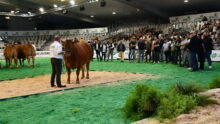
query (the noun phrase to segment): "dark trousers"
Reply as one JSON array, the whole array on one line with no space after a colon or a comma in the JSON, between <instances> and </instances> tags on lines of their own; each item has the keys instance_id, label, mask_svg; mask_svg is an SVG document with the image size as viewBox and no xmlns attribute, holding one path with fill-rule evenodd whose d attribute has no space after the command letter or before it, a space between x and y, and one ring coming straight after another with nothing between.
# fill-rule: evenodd
<instances>
[{"instance_id":1,"label":"dark trousers","mask_svg":"<svg viewBox=\"0 0 220 124\"><path fill-rule=\"evenodd\" d=\"M54 86L55 76L56 78L56 83L58 87L61 86L61 80L62 66L62 59L51 58L52 72L51 79L50 83L51 81L51 86Z\"/></svg>"},{"instance_id":2,"label":"dark trousers","mask_svg":"<svg viewBox=\"0 0 220 124\"><path fill-rule=\"evenodd\" d=\"M205 59L205 55L203 51L199 52L198 51L198 55L199 65L199 69L204 70L204 65Z\"/></svg>"},{"instance_id":3,"label":"dark trousers","mask_svg":"<svg viewBox=\"0 0 220 124\"><path fill-rule=\"evenodd\" d=\"M129 55L130 61L134 61L135 59L135 49L130 49L130 57Z\"/></svg>"},{"instance_id":4,"label":"dark trousers","mask_svg":"<svg viewBox=\"0 0 220 124\"><path fill-rule=\"evenodd\" d=\"M138 62L143 62L144 60L144 56L145 50L139 50L139 55Z\"/></svg>"},{"instance_id":5,"label":"dark trousers","mask_svg":"<svg viewBox=\"0 0 220 124\"><path fill-rule=\"evenodd\" d=\"M150 63L151 59L151 50L146 50L145 55L146 59L146 63L148 60Z\"/></svg>"},{"instance_id":6,"label":"dark trousers","mask_svg":"<svg viewBox=\"0 0 220 124\"><path fill-rule=\"evenodd\" d=\"M101 58L103 59L100 59L106 61L106 52L102 52L102 57Z\"/></svg>"},{"instance_id":7,"label":"dark trousers","mask_svg":"<svg viewBox=\"0 0 220 124\"><path fill-rule=\"evenodd\" d=\"M128 58L130 62L131 60L131 49L129 49L129 51Z\"/></svg>"},{"instance_id":8,"label":"dark trousers","mask_svg":"<svg viewBox=\"0 0 220 124\"><path fill-rule=\"evenodd\" d=\"M205 56L206 60L207 59L209 67L210 66L212 66L212 62L211 57L212 52L213 51L210 50L206 51Z\"/></svg>"},{"instance_id":9,"label":"dark trousers","mask_svg":"<svg viewBox=\"0 0 220 124\"><path fill-rule=\"evenodd\" d=\"M191 65L192 70L194 71L198 70L198 65L197 56L196 52L192 51L190 51Z\"/></svg>"},{"instance_id":10,"label":"dark trousers","mask_svg":"<svg viewBox=\"0 0 220 124\"><path fill-rule=\"evenodd\" d=\"M96 56L98 61L101 60L100 51L98 50L96 50Z\"/></svg>"},{"instance_id":11,"label":"dark trousers","mask_svg":"<svg viewBox=\"0 0 220 124\"><path fill-rule=\"evenodd\" d=\"M172 63L175 64L177 64L178 60L178 52L175 50L171 52L172 59Z\"/></svg>"},{"instance_id":12,"label":"dark trousers","mask_svg":"<svg viewBox=\"0 0 220 124\"><path fill-rule=\"evenodd\" d=\"M159 57L160 51L152 51L153 57L153 62L157 62L155 63L159 62Z\"/></svg>"},{"instance_id":13,"label":"dark trousers","mask_svg":"<svg viewBox=\"0 0 220 124\"><path fill-rule=\"evenodd\" d=\"M111 61L113 61L113 51L115 50L111 49L110 49L108 53L108 62L110 57L111 57Z\"/></svg>"},{"instance_id":14,"label":"dark trousers","mask_svg":"<svg viewBox=\"0 0 220 124\"><path fill-rule=\"evenodd\" d=\"M171 54L171 53L172 52L168 51L163 52L165 53L165 60L167 63L170 62Z\"/></svg>"},{"instance_id":15,"label":"dark trousers","mask_svg":"<svg viewBox=\"0 0 220 124\"><path fill-rule=\"evenodd\" d=\"M177 59L180 66L181 66L182 60L181 51L179 50L177 50Z\"/></svg>"}]
</instances>

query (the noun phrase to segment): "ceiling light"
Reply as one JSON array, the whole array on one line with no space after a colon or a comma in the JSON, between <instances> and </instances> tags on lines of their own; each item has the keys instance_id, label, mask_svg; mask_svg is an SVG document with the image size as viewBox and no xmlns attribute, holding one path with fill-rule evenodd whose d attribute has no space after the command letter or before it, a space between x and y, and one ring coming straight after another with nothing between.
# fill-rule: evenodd
<instances>
[{"instance_id":1,"label":"ceiling light","mask_svg":"<svg viewBox=\"0 0 220 124\"><path fill-rule=\"evenodd\" d=\"M115 13L117 12L112 12L113 15L117 14Z\"/></svg>"},{"instance_id":2,"label":"ceiling light","mask_svg":"<svg viewBox=\"0 0 220 124\"><path fill-rule=\"evenodd\" d=\"M139 10L141 9L137 9L137 12L141 11Z\"/></svg>"},{"instance_id":3,"label":"ceiling light","mask_svg":"<svg viewBox=\"0 0 220 124\"><path fill-rule=\"evenodd\" d=\"M73 0L71 0L70 3L71 5L75 5L75 1Z\"/></svg>"},{"instance_id":4,"label":"ceiling light","mask_svg":"<svg viewBox=\"0 0 220 124\"><path fill-rule=\"evenodd\" d=\"M184 0L185 4L186 3L190 2L188 0Z\"/></svg>"},{"instance_id":5,"label":"ceiling light","mask_svg":"<svg viewBox=\"0 0 220 124\"><path fill-rule=\"evenodd\" d=\"M59 7L55 4L52 6L55 8Z\"/></svg>"},{"instance_id":6,"label":"ceiling light","mask_svg":"<svg viewBox=\"0 0 220 124\"><path fill-rule=\"evenodd\" d=\"M61 0L61 2L64 2L66 0Z\"/></svg>"},{"instance_id":7,"label":"ceiling light","mask_svg":"<svg viewBox=\"0 0 220 124\"><path fill-rule=\"evenodd\" d=\"M6 16L5 19L10 20L10 17L8 16Z\"/></svg>"},{"instance_id":8,"label":"ceiling light","mask_svg":"<svg viewBox=\"0 0 220 124\"><path fill-rule=\"evenodd\" d=\"M40 13L41 12L44 12L44 8L40 7L42 8L39 8Z\"/></svg>"},{"instance_id":9,"label":"ceiling light","mask_svg":"<svg viewBox=\"0 0 220 124\"><path fill-rule=\"evenodd\" d=\"M89 16L92 18L94 18L94 15Z\"/></svg>"}]
</instances>

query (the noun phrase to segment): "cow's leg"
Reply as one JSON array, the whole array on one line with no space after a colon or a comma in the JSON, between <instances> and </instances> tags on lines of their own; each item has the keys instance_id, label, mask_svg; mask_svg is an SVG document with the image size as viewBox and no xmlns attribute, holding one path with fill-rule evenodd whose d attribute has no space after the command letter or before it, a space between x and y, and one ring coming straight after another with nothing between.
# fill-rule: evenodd
<instances>
[{"instance_id":1,"label":"cow's leg","mask_svg":"<svg viewBox=\"0 0 220 124\"><path fill-rule=\"evenodd\" d=\"M10 67L11 69L12 67L12 58L9 59Z\"/></svg>"},{"instance_id":2,"label":"cow's leg","mask_svg":"<svg viewBox=\"0 0 220 124\"><path fill-rule=\"evenodd\" d=\"M82 68L77 68L76 73L77 77L76 82L77 84L81 83L79 82L79 78L80 70Z\"/></svg>"},{"instance_id":3,"label":"cow's leg","mask_svg":"<svg viewBox=\"0 0 220 124\"><path fill-rule=\"evenodd\" d=\"M16 56L14 59L14 62L16 66L17 69L18 67L18 60Z\"/></svg>"},{"instance_id":4,"label":"cow's leg","mask_svg":"<svg viewBox=\"0 0 220 124\"><path fill-rule=\"evenodd\" d=\"M89 61L86 65L87 72L86 79L89 79L89 75L90 67L90 63Z\"/></svg>"},{"instance_id":5,"label":"cow's leg","mask_svg":"<svg viewBox=\"0 0 220 124\"><path fill-rule=\"evenodd\" d=\"M26 57L28 62L28 67L30 67L30 57L28 56Z\"/></svg>"},{"instance_id":6,"label":"cow's leg","mask_svg":"<svg viewBox=\"0 0 220 124\"><path fill-rule=\"evenodd\" d=\"M70 81L71 69L66 67L68 75L67 82L67 84L70 84Z\"/></svg>"},{"instance_id":7,"label":"cow's leg","mask_svg":"<svg viewBox=\"0 0 220 124\"><path fill-rule=\"evenodd\" d=\"M85 78L84 69L84 65L82 68L82 75L81 79L84 79Z\"/></svg>"},{"instance_id":8,"label":"cow's leg","mask_svg":"<svg viewBox=\"0 0 220 124\"><path fill-rule=\"evenodd\" d=\"M36 66L34 65L35 63L35 58L36 57L32 56L32 64L33 68Z\"/></svg>"}]
</instances>

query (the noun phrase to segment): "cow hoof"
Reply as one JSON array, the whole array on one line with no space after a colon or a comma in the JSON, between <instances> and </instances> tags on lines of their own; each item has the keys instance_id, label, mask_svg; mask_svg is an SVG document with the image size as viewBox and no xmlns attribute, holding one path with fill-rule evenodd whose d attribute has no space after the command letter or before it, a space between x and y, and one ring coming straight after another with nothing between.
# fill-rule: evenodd
<instances>
[{"instance_id":1,"label":"cow hoof","mask_svg":"<svg viewBox=\"0 0 220 124\"><path fill-rule=\"evenodd\" d=\"M67 84L70 84L70 81L67 81Z\"/></svg>"},{"instance_id":2,"label":"cow hoof","mask_svg":"<svg viewBox=\"0 0 220 124\"><path fill-rule=\"evenodd\" d=\"M76 81L76 84L80 84L80 82L78 81Z\"/></svg>"},{"instance_id":3,"label":"cow hoof","mask_svg":"<svg viewBox=\"0 0 220 124\"><path fill-rule=\"evenodd\" d=\"M89 79L89 77L86 77L86 79Z\"/></svg>"},{"instance_id":4,"label":"cow hoof","mask_svg":"<svg viewBox=\"0 0 220 124\"><path fill-rule=\"evenodd\" d=\"M81 77L81 79L84 79L84 77Z\"/></svg>"}]
</instances>

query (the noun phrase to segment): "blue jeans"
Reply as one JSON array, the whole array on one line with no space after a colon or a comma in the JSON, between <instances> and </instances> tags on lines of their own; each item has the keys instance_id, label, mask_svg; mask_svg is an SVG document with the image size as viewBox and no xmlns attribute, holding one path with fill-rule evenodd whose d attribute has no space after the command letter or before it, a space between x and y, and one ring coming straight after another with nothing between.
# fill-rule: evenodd
<instances>
[{"instance_id":1,"label":"blue jeans","mask_svg":"<svg viewBox=\"0 0 220 124\"><path fill-rule=\"evenodd\" d=\"M209 50L205 52L205 57L207 60L209 66L212 66L212 62L211 57L212 52L213 51Z\"/></svg>"},{"instance_id":2,"label":"blue jeans","mask_svg":"<svg viewBox=\"0 0 220 124\"><path fill-rule=\"evenodd\" d=\"M135 60L135 49L131 49L130 52L130 60L133 61Z\"/></svg>"},{"instance_id":3,"label":"blue jeans","mask_svg":"<svg viewBox=\"0 0 220 124\"><path fill-rule=\"evenodd\" d=\"M139 50L139 55L138 62L143 62L144 58L144 54L145 50Z\"/></svg>"},{"instance_id":4,"label":"blue jeans","mask_svg":"<svg viewBox=\"0 0 220 124\"><path fill-rule=\"evenodd\" d=\"M197 53L193 51L190 51L191 65L192 70L194 71L198 70L198 64L197 57Z\"/></svg>"}]
</instances>

